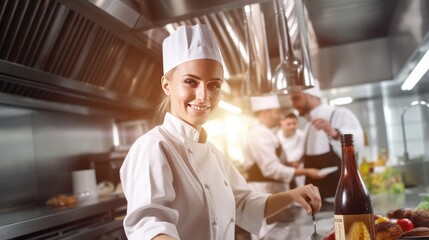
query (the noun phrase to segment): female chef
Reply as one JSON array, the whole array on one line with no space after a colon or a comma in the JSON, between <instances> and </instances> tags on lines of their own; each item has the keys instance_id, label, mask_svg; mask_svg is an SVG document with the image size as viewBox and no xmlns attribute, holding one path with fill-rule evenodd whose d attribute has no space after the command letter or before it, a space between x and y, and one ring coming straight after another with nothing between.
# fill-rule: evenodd
<instances>
[{"instance_id":1,"label":"female chef","mask_svg":"<svg viewBox=\"0 0 429 240\"><path fill-rule=\"evenodd\" d=\"M252 233L258 232L265 218L274 214L283 209L293 201L299 202L309 214L312 208L306 200L310 199L315 211L320 211L321 201L317 187L309 185L289 191L272 195L253 192L231 162L217 149L210 143L206 141L207 135L202 126L217 107L220 100L223 71L221 54L212 33L206 25L181 26L163 41L163 60L164 74L161 79L161 85L166 98L160 108L166 111L163 123L142 136L133 144L121 168L121 180L128 203L126 216L124 220L124 228L129 239L203 239L234 240L235 224Z\"/></svg>"}]
</instances>

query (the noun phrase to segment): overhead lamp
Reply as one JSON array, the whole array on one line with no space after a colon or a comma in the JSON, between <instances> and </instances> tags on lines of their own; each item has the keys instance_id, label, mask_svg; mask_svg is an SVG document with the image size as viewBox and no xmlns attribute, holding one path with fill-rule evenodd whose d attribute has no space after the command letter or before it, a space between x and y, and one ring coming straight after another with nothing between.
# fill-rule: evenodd
<instances>
[{"instance_id":1,"label":"overhead lamp","mask_svg":"<svg viewBox=\"0 0 429 240\"><path fill-rule=\"evenodd\" d=\"M429 59L429 50L428 50L416 65L407 78L401 87L401 90L412 90L414 87L423 76L429 69L429 63L428 65Z\"/></svg>"},{"instance_id":2,"label":"overhead lamp","mask_svg":"<svg viewBox=\"0 0 429 240\"><path fill-rule=\"evenodd\" d=\"M313 78L309 76L305 77L304 70L304 66L299 58L294 56L291 42L285 9L283 0L276 0L274 3L276 18L276 22L278 37L280 52L280 64L276 68L272 78L272 91L278 94L285 94L289 91L298 91L313 87L314 83ZM288 54L286 55L285 45L286 41L288 48Z\"/></svg>"}]
</instances>

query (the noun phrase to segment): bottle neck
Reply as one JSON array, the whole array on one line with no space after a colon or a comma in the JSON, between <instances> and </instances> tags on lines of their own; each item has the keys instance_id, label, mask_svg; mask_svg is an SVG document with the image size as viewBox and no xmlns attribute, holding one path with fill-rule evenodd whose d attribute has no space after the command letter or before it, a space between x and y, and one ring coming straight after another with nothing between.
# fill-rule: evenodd
<instances>
[{"instance_id":1,"label":"bottle neck","mask_svg":"<svg viewBox=\"0 0 429 240\"><path fill-rule=\"evenodd\" d=\"M355 154L354 146L352 145L343 145L342 148L342 167L344 171L345 169L344 173L346 174L350 171L357 171L357 164Z\"/></svg>"}]
</instances>

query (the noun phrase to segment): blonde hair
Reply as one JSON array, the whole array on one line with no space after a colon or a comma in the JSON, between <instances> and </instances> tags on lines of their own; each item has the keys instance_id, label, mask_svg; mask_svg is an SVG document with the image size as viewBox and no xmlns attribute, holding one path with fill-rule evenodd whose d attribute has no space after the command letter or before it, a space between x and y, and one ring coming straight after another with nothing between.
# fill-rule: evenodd
<instances>
[{"instance_id":1,"label":"blonde hair","mask_svg":"<svg viewBox=\"0 0 429 240\"><path fill-rule=\"evenodd\" d=\"M169 96L167 96L164 92L160 93L162 94L161 99L155 110L154 121L155 124L162 124L163 120L164 120L165 114L171 110L171 101ZM165 75L164 73L164 78L168 79L166 80L170 82L176 69L175 67L168 72Z\"/></svg>"}]
</instances>

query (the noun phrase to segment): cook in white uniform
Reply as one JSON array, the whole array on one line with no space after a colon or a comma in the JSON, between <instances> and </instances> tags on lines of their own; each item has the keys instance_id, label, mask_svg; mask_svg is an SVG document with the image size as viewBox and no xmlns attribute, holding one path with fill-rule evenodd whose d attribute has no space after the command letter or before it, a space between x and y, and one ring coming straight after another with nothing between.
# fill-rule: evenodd
<instances>
[{"instance_id":1,"label":"cook in white uniform","mask_svg":"<svg viewBox=\"0 0 429 240\"><path fill-rule=\"evenodd\" d=\"M217 107L220 100L223 77L223 69L220 51L207 25L181 26L163 41L164 75L160 82L165 95L159 109L166 112L163 123L142 136L133 144L124 162L120 172L124 193L128 201L127 214L124 220L124 228L129 239L193 239L234 240L235 223L250 232L258 232L264 218L281 210L292 201L299 202L310 214L311 208L305 199L309 196L316 210L320 210L321 204L320 196L316 187L309 185L295 190L272 195L257 193L250 189L243 178L228 159L210 143L206 141L207 135L202 126Z\"/></svg>"},{"instance_id":2,"label":"cook in white uniform","mask_svg":"<svg viewBox=\"0 0 429 240\"><path fill-rule=\"evenodd\" d=\"M282 163L280 159L281 153L281 147L278 139L276 135L276 131L280 123L281 116L280 104L277 95L267 95L263 96L253 96L250 98L252 111L257 115L258 122L248 128L248 134L244 150L245 163L248 175L247 179L254 189L260 192L273 193L284 191L293 178L296 176L306 175L313 178L320 178L318 169L298 169L293 167L289 167Z\"/></svg>"},{"instance_id":3,"label":"cook in white uniform","mask_svg":"<svg viewBox=\"0 0 429 240\"><path fill-rule=\"evenodd\" d=\"M356 116L348 109L341 107L336 107L321 103L321 94L319 81L315 79L315 87L299 92L291 92L291 98L293 107L298 110L300 116L306 117L309 122L304 131L305 138L304 159L304 167L322 168L335 166L339 167L337 171L328 175L325 179L317 180L306 178L306 184L311 183L319 187L321 194L323 198L334 196L340 175L341 151L340 134L353 134L356 152L358 153L364 146L363 130Z\"/></svg>"},{"instance_id":4,"label":"cook in white uniform","mask_svg":"<svg viewBox=\"0 0 429 240\"><path fill-rule=\"evenodd\" d=\"M292 112L285 115L282 119L280 123L280 128L277 132L277 136L283 151L282 152L281 160L287 165L298 168L303 166L301 159L303 155L304 149L304 134L302 130L298 128L298 119L296 115ZM305 176L297 176L294 183L292 180L291 184L291 188L298 186L303 186L305 181ZM296 185L292 187L292 182Z\"/></svg>"},{"instance_id":5,"label":"cook in white uniform","mask_svg":"<svg viewBox=\"0 0 429 240\"><path fill-rule=\"evenodd\" d=\"M254 190L264 193L276 193L287 190L289 183L293 180L295 176L307 175L308 177L320 178L318 169L308 169L289 167L282 163L280 159L281 153L281 147L276 135L276 131L280 123L281 116L280 104L277 95L265 95L261 96L253 96L250 98L251 108L257 118L258 122L250 126L248 130L244 149L245 163L247 171L247 180L249 184ZM256 235L252 235L252 239L261 239L271 237L270 230L273 225L264 224L260 232ZM285 217L284 213L280 212L276 215L266 220L268 224L281 220Z\"/></svg>"}]
</instances>

